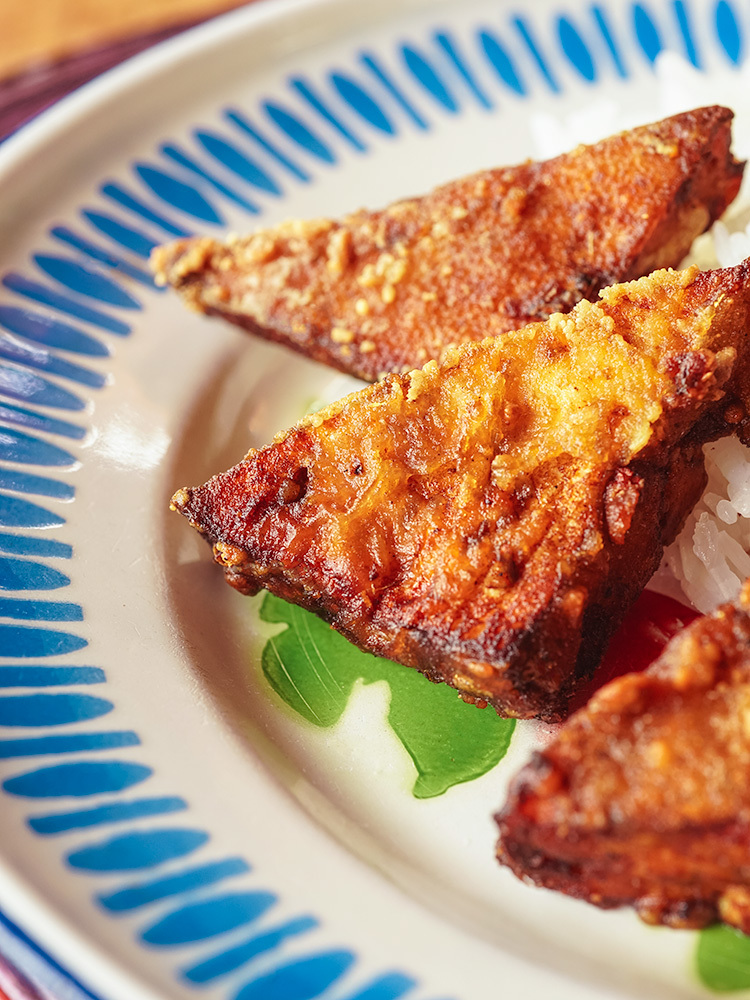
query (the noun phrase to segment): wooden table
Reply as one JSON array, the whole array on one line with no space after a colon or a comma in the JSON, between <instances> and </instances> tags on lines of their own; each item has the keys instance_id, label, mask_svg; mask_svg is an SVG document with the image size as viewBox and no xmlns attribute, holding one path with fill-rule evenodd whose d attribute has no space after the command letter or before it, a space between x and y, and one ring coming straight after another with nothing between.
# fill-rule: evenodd
<instances>
[{"instance_id":1,"label":"wooden table","mask_svg":"<svg viewBox=\"0 0 750 1000\"><path fill-rule=\"evenodd\" d=\"M243 4L249 0L24 0L20 3L8 1L0 5L0 98L0 140L62 96L133 54L196 23Z\"/></svg>"},{"instance_id":2,"label":"wooden table","mask_svg":"<svg viewBox=\"0 0 750 1000\"><path fill-rule=\"evenodd\" d=\"M0 38L4 39L0 51L0 79L102 47L198 21L241 4L245 0L24 0L0 4Z\"/></svg>"}]
</instances>

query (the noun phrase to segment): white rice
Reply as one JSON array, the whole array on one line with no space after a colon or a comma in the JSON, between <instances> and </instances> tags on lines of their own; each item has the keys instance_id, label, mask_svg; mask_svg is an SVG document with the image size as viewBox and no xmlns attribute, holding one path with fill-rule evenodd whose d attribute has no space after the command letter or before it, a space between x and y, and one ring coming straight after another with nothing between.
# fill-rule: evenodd
<instances>
[{"instance_id":1,"label":"white rice","mask_svg":"<svg viewBox=\"0 0 750 1000\"><path fill-rule=\"evenodd\" d=\"M679 596L702 612L712 611L718 604L736 597L743 582L750 577L750 450L732 436L704 447L708 482L705 493L689 517L680 535L665 553L664 561L652 584L653 588ZM739 159L750 159L750 61L740 70L720 70L707 75L698 71L676 53L662 53L657 62L656 102L649 115L624 109L613 101L602 99L564 118L538 113L532 117L531 128L538 158L552 157L580 143L589 143L612 133L696 107L717 103L731 108L735 113L732 150ZM750 164L737 198L721 221L696 241L684 265L696 263L700 268L730 267L750 257Z\"/></svg>"},{"instance_id":2,"label":"white rice","mask_svg":"<svg viewBox=\"0 0 750 1000\"><path fill-rule=\"evenodd\" d=\"M679 582L686 597L701 611L711 611L718 603L735 598L744 579L750 578L750 450L731 437L705 446L706 464L709 480L705 493L691 514L681 534L666 552L664 563Z\"/></svg>"}]
</instances>

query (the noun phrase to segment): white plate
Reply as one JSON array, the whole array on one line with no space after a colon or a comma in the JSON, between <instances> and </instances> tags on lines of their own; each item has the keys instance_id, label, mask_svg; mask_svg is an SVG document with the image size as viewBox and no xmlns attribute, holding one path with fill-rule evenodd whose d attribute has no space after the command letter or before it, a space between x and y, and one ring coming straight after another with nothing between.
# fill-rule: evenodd
<instances>
[{"instance_id":1,"label":"white plate","mask_svg":"<svg viewBox=\"0 0 750 1000\"><path fill-rule=\"evenodd\" d=\"M493 813L537 735L532 725L518 726L506 758L486 774L433 795L446 774L432 747L415 751L419 726L408 693L393 694L408 718L397 734L388 723L389 684L357 682L347 705L322 727L305 719L273 691L262 669L262 650L285 626L261 620L263 598L245 600L225 586L207 548L167 506L172 491L226 467L319 400L341 393L350 384L326 370L184 311L174 297L150 287L143 275L147 248L181 230L218 232L378 205L480 167L519 161L696 103L732 102L747 85L739 69L749 25L739 0L534 3L482 2L298 0L254 5L144 54L58 106L0 150L1 273L0 410L2 552L0 644L1 906L92 989L110 998L210 996L270 1000L519 997L699 997L709 992L695 970L697 935L645 928L628 912L608 913L522 885L493 862ZM418 775L404 742L419 756L422 798L413 794ZM485 742L505 731L491 720L482 724ZM341 651L332 672L355 670ZM478 767L463 752L459 778ZM425 710L423 731L437 727Z\"/></svg>"}]
</instances>

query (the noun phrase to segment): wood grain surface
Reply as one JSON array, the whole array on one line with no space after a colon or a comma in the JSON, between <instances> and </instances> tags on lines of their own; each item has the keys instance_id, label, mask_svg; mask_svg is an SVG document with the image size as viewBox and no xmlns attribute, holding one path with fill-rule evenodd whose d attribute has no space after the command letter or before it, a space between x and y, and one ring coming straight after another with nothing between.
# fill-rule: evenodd
<instances>
[{"instance_id":1,"label":"wood grain surface","mask_svg":"<svg viewBox=\"0 0 750 1000\"><path fill-rule=\"evenodd\" d=\"M180 24L199 20L241 5L245 0L24 0L20 3L7 1L0 3L0 79L71 56L76 53L113 43L126 38L159 31Z\"/></svg>"}]
</instances>

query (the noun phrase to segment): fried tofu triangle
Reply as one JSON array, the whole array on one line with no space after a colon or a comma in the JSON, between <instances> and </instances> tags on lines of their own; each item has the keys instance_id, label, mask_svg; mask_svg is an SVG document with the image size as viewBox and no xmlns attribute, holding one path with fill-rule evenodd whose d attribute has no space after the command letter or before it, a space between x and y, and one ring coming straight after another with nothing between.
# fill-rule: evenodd
<instances>
[{"instance_id":1,"label":"fried tofu triangle","mask_svg":"<svg viewBox=\"0 0 750 1000\"><path fill-rule=\"evenodd\" d=\"M209 238L184 239L156 250L152 260L159 280L175 287L194 309L224 318L258 335L284 343L311 358L370 381L438 359L447 345L486 338L568 310L581 298L595 299L602 287L680 263L698 235L722 214L739 189L743 167L729 153L732 112L709 106L635 129L548 161L482 172L440 187L425 197L401 201L380 212L359 211L340 222L324 219L289 222L224 245Z\"/></svg>"},{"instance_id":2,"label":"fried tofu triangle","mask_svg":"<svg viewBox=\"0 0 750 1000\"><path fill-rule=\"evenodd\" d=\"M177 491L172 502L210 541L231 585L249 594L262 587L316 612L360 647L419 669L433 680L452 683L468 701L489 702L502 714L558 720L567 713L570 699L597 664L609 636L658 565L664 545L670 543L705 486L701 443L743 423L747 408L737 397L748 394L750 262L720 272L662 271L642 280L605 289L599 303L582 302L570 313L481 343L452 348L445 360L367 387L311 416L206 485Z\"/></svg>"},{"instance_id":3,"label":"fried tofu triangle","mask_svg":"<svg viewBox=\"0 0 750 1000\"><path fill-rule=\"evenodd\" d=\"M720 920L750 934L750 580L736 604L727 604L688 626L672 640L661 656L645 673L624 675L599 690L585 708L573 715L543 752L536 754L514 781L506 806L496 818L501 832L497 857L523 879L607 907L631 904L646 923L695 928Z\"/></svg>"}]
</instances>

